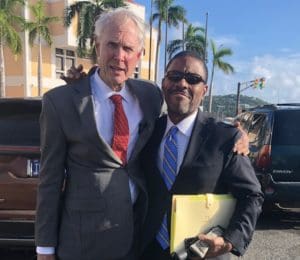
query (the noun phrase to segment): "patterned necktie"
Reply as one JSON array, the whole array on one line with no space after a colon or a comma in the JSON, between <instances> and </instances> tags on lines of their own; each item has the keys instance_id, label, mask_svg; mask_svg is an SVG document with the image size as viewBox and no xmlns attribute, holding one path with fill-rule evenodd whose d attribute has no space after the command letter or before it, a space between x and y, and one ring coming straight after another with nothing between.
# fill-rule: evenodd
<instances>
[{"instance_id":1,"label":"patterned necktie","mask_svg":"<svg viewBox=\"0 0 300 260\"><path fill-rule=\"evenodd\" d=\"M116 155L122 160L124 166L126 164L127 152L129 137L129 130L127 118L124 111L122 103L122 96L120 95L112 95L110 98L114 104L115 105L114 118L114 132L111 146Z\"/></svg>"},{"instance_id":2,"label":"patterned necktie","mask_svg":"<svg viewBox=\"0 0 300 260\"><path fill-rule=\"evenodd\" d=\"M177 140L177 136L178 128L174 125L169 131L165 141L163 159L163 163L162 178L163 178L168 190L170 190L176 178L177 172L177 163L178 155ZM167 214L165 213L159 230L156 236L156 238L159 243L164 250L169 247L169 233L167 227Z\"/></svg>"}]
</instances>

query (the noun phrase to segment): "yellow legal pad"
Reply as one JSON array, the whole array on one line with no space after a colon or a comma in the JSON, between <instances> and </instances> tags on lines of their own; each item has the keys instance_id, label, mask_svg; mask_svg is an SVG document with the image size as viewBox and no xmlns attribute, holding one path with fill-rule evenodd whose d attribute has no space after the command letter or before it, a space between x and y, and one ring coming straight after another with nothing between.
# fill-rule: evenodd
<instances>
[{"instance_id":1,"label":"yellow legal pad","mask_svg":"<svg viewBox=\"0 0 300 260\"><path fill-rule=\"evenodd\" d=\"M196 236L200 233L204 233L208 232L210 228L219 225L225 228L228 224L235 208L236 200L233 196L226 194L200 194L198 195L173 195L172 201L171 224L170 251L171 253L175 251L177 252L184 246L183 242L185 238Z\"/></svg>"}]
</instances>

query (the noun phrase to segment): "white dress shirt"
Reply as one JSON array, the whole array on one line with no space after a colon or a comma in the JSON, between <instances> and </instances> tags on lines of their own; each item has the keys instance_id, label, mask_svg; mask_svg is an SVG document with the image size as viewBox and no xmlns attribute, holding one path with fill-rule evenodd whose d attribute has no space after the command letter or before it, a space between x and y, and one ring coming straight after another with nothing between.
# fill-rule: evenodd
<instances>
[{"instance_id":1,"label":"white dress shirt","mask_svg":"<svg viewBox=\"0 0 300 260\"><path fill-rule=\"evenodd\" d=\"M176 126L178 128L177 137L178 154L177 163L177 173L178 173L184 158L186 151L191 135L196 118L198 110L193 113L181 121L177 124L173 124L169 117L167 117L167 124L163 138L160 144L158 157L157 160L158 167L161 173L163 170L163 163L164 147L167 135L169 131L172 126Z\"/></svg>"},{"instance_id":2,"label":"white dress shirt","mask_svg":"<svg viewBox=\"0 0 300 260\"><path fill-rule=\"evenodd\" d=\"M107 86L104 82L99 76L98 72L97 70L93 76L92 74L91 81L91 87L93 99L94 107L95 117L97 128L99 135L103 138L105 142L111 145L113 136L114 128L114 105L110 98L112 95L117 94L121 95L123 99L122 100L123 107L128 121L129 131L129 140L127 152L127 159L128 161L131 155L138 137L139 125L142 119L142 112L140 107L139 102L136 97L131 94L126 85L122 88L120 92L114 92L111 88ZM138 193L137 188L131 180L129 180L130 189L132 202L135 203Z\"/></svg>"},{"instance_id":3,"label":"white dress shirt","mask_svg":"<svg viewBox=\"0 0 300 260\"><path fill-rule=\"evenodd\" d=\"M114 120L114 103L110 100L110 96L117 94L121 95L123 99L122 100L124 111L127 117L129 129L129 140L127 154L127 161L131 155L136 142L138 138L139 125L142 119L143 115L140 107L139 102L136 97L131 94L126 85L123 86L120 92L114 92L100 77L97 70L91 77L91 88L93 100L95 119L99 136L107 143L111 145L113 136ZM131 196L133 204L136 200L138 195L138 191L136 186L129 178L129 185ZM55 248L51 247L38 247L36 248L36 252L40 254L55 254Z\"/></svg>"}]
</instances>

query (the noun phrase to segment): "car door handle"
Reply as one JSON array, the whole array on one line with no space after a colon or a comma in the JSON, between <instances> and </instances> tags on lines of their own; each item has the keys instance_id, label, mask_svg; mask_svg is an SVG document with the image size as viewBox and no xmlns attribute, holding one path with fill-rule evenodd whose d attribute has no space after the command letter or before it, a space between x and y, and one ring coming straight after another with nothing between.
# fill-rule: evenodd
<instances>
[{"instance_id":1,"label":"car door handle","mask_svg":"<svg viewBox=\"0 0 300 260\"><path fill-rule=\"evenodd\" d=\"M6 202L5 201L5 199L4 198L0 198L0 203Z\"/></svg>"}]
</instances>

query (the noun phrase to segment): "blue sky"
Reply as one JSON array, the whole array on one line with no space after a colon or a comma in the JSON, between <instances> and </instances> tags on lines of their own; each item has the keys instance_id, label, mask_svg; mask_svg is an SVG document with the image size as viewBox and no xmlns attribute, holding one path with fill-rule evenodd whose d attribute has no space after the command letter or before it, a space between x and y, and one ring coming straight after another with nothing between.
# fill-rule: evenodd
<instances>
[{"instance_id":1,"label":"blue sky","mask_svg":"<svg viewBox=\"0 0 300 260\"><path fill-rule=\"evenodd\" d=\"M213 90L214 94L235 94L237 90L237 83L252 80L258 77L266 77L266 85L263 90L250 88L242 92L243 95L255 96L272 103L285 102L300 102L300 1L296 0L277 1L272 0L175 0L174 4L183 5L187 11L187 20L194 25L204 27L205 21L205 15L208 11L208 38L212 38L219 46L231 48L234 54L230 57L226 57L226 61L235 67L235 74L226 75L217 70L214 79L214 86ZM177 29L170 29L169 35L170 39L181 38L181 28ZM146 6L147 17L149 17L150 7L150 0L135 0L135 2ZM162 48L161 55L163 57L164 50ZM210 62L207 67L211 70ZM163 65L163 58L161 63Z\"/></svg>"}]
</instances>

